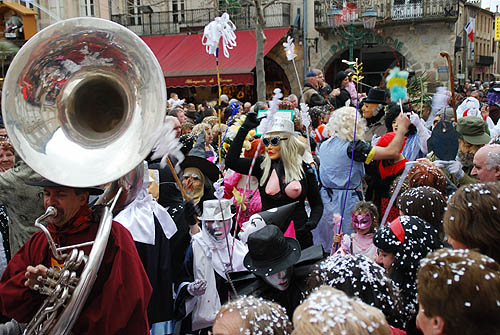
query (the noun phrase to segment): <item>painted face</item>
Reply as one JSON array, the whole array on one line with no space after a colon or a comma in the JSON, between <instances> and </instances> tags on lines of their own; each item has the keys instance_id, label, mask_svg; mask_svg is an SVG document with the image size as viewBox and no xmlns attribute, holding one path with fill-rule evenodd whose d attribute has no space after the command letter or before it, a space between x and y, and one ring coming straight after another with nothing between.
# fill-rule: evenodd
<instances>
[{"instance_id":1,"label":"painted face","mask_svg":"<svg viewBox=\"0 0 500 335\"><path fill-rule=\"evenodd\" d=\"M226 235L230 232L231 226L231 219L230 219L222 221L222 220L207 221L209 220L203 220L202 225L204 230L216 241L221 241L225 239Z\"/></svg>"},{"instance_id":2,"label":"painted face","mask_svg":"<svg viewBox=\"0 0 500 335\"><path fill-rule=\"evenodd\" d=\"M14 165L14 154L9 150L5 150L1 145L0 148L0 172L6 171L13 167Z\"/></svg>"},{"instance_id":3,"label":"painted face","mask_svg":"<svg viewBox=\"0 0 500 335\"><path fill-rule=\"evenodd\" d=\"M195 172L191 171L187 171L189 170L187 169L184 171L182 183L184 188L185 188L186 193L191 197L198 193L203 187L202 180L201 176Z\"/></svg>"},{"instance_id":4,"label":"painted face","mask_svg":"<svg viewBox=\"0 0 500 335\"><path fill-rule=\"evenodd\" d=\"M374 116L374 112L378 105L379 104L373 103L367 103L365 102L362 107L362 108L363 117L366 119L372 118Z\"/></svg>"},{"instance_id":5,"label":"painted face","mask_svg":"<svg viewBox=\"0 0 500 335\"><path fill-rule=\"evenodd\" d=\"M248 236L252 233L266 226L265 222L259 214L255 214L250 217L248 221L244 223L243 224L239 233L238 236L241 241L246 244L248 239Z\"/></svg>"},{"instance_id":6,"label":"painted face","mask_svg":"<svg viewBox=\"0 0 500 335\"><path fill-rule=\"evenodd\" d=\"M76 194L74 189L66 187L44 187L44 206L46 210L50 206L56 207L57 212L57 216L50 216L47 220L48 222L53 224L58 227L63 227L68 222L73 219L82 206L86 203L88 194L86 193Z\"/></svg>"},{"instance_id":7,"label":"painted face","mask_svg":"<svg viewBox=\"0 0 500 335\"><path fill-rule=\"evenodd\" d=\"M283 271L281 271L269 276L262 276L262 279L271 286L281 291L283 291L287 289L290 285L290 281L292 273L291 267L287 269Z\"/></svg>"},{"instance_id":8,"label":"painted face","mask_svg":"<svg viewBox=\"0 0 500 335\"><path fill-rule=\"evenodd\" d=\"M352 213L352 224L353 228L362 231L366 230L370 228L373 222L370 213L366 212L360 212L356 213Z\"/></svg>"}]
</instances>

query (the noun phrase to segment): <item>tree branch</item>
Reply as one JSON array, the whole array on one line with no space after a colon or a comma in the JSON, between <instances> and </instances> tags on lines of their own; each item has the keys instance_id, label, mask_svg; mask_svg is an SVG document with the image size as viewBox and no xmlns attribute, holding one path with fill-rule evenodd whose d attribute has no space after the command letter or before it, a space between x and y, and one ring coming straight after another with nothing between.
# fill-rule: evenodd
<instances>
[{"instance_id":1,"label":"tree branch","mask_svg":"<svg viewBox=\"0 0 500 335\"><path fill-rule=\"evenodd\" d=\"M263 10L264 10L268 7L276 3L278 0L273 0L271 1L270 1L264 5L263 6Z\"/></svg>"}]
</instances>

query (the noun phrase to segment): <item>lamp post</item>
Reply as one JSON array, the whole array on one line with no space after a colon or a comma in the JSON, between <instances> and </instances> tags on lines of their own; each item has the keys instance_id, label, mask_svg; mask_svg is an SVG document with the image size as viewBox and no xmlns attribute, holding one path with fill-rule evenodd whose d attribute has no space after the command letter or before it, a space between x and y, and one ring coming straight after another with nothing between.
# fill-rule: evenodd
<instances>
[{"instance_id":1,"label":"lamp post","mask_svg":"<svg viewBox=\"0 0 500 335\"><path fill-rule=\"evenodd\" d=\"M333 29L333 35L337 34L342 39L348 43L349 51L349 61L354 61L354 47L355 43L363 38L366 32L356 30L356 24L361 23L365 29L369 29L371 30L375 28L377 17L377 11L371 6L365 7L359 19L358 14L358 9L354 3L347 3L346 8L339 9L336 5L333 0L330 0L330 7L327 14L329 18L328 22L330 27Z\"/></svg>"},{"instance_id":2,"label":"lamp post","mask_svg":"<svg viewBox=\"0 0 500 335\"><path fill-rule=\"evenodd\" d=\"M149 5L141 5L140 7L139 5L139 10L144 14L148 14L149 16L150 36L151 34L152 36L152 16L153 10L151 6Z\"/></svg>"}]
</instances>

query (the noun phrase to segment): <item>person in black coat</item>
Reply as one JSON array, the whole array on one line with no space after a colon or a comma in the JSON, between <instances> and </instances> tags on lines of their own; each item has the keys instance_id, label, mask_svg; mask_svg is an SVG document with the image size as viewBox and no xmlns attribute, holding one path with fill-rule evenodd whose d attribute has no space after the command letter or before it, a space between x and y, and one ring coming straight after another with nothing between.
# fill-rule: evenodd
<instances>
[{"instance_id":1,"label":"person in black coat","mask_svg":"<svg viewBox=\"0 0 500 335\"><path fill-rule=\"evenodd\" d=\"M297 239L303 249L312 245L312 237L311 230L316 227L323 211L323 204L320 196L317 179L312 168L303 161L301 153L306 149L305 145L294 132L294 125L292 121L275 117L269 126L269 131L262 136L262 141L266 148L265 156L258 156L251 174L259 180L259 189L263 210L282 206L297 201L299 202L292 216ZM241 174L249 174L252 158L241 158L240 154L244 140L248 132L259 124L255 113L249 113L245 121L239 130L229 149L226 158L226 166ZM311 209L310 216L306 214L305 205L306 197Z\"/></svg>"}]
</instances>

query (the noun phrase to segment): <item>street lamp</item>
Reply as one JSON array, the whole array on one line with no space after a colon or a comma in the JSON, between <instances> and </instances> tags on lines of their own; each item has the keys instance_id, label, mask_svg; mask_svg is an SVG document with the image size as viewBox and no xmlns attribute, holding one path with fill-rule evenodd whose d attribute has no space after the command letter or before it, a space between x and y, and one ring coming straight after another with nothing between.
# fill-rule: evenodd
<instances>
[{"instance_id":1,"label":"street lamp","mask_svg":"<svg viewBox=\"0 0 500 335\"><path fill-rule=\"evenodd\" d=\"M354 43L360 40L364 37L365 33L364 31L357 31L354 24L361 23L365 29L374 29L377 21L377 12L373 7L367 6L363 11L359 22L357 12L358 9L354 3L347 3L347 7L340 9L335 5L333 0L330 0L330 7L328 11L329 22L329 26L334 29L334 34L338 34L340 38L341 38L347 42L349 47L349 61L353 61L354 55ZM347 29L343 26L347 25ZM343 28L341 29L335 29L337 28Z\"/></svg>"},{"instance_id":2,"label":"street lamp","mask_svg":"<svg viewBox=\"0 0 500 335\"><path fill-rule=\"evenodd\" d=\"M152 18L153 8L149 5L141 5L140 7L139 5L139 10L144 14L149 14L149 19L150 33L152 36Z\"/></svg>"}]
</instances>

